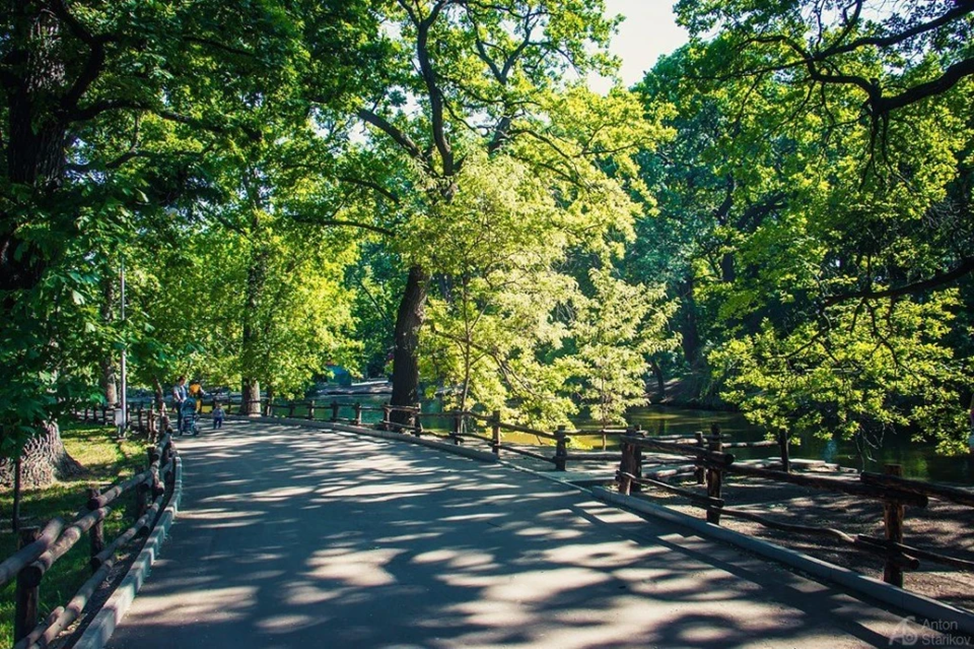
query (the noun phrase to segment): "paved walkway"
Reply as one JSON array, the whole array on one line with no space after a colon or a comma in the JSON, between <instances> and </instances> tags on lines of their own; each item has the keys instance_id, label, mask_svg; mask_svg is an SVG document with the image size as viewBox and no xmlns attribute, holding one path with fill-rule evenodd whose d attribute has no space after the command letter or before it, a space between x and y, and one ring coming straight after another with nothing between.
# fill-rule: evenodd
<instances>
[{"instance_id":1,"label":"paved walkway","mask_svg":"<svg viewBox=\"0 0 974 649\"><path fill-rule=\"evenodd\" d=\"M231 422L221 431L177 440L185 470L182 508L153 571L109 645L112 649L329 647L342 648L550 647L559 649L635 647L827 647L887 646L901 618L761 560L657 522L649 522L540 477L407 444L321 430Z\"/></svg>"}]
</instances>

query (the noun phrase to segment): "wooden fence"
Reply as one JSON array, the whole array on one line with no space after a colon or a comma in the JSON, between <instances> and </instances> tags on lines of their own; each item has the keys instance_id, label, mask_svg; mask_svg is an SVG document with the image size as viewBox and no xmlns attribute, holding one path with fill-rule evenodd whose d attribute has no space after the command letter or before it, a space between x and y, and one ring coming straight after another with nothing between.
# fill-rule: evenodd
<instances>
[{"instance_id":1,"label":"wooden fence","mask_svg":"<svg viewBox=\"0 0 974 649\"><path fill-rule=\"evenodd\" d=\"M974 492L901 477L901 467L894 465L886 466L887 474L860 472L858 479L818 476L750 466L734 462L734 456L723 449L735 444L724 444L720 437L710 436L705 450L698 442L663 441L638 435L628 435L623 438L622 453L617 479L618 490L626 494L646 488L657 488L686 497L694 505L705 509L707 521L718 525L722 516L744 519L772 529L824 537L831 540L880 557L884 560L884 581L902 587L904 571L918 569L920 559L950 566L967 572L974 572L974 561L904 544L905 506L924 508L931 497L974 508ZM801 525L774 520L758 513L726 506L722 491L723 479L727 474L808 487L875 501L883 507L884 539L862 534L854 535L830 527ZM682 456L706 471L706 494L698 493L687 487L680 487L642 475L646 452Z\"/></svg>"},{"instance_id":2,"label":"wooden fence","mask_svg":"<svg viewBox=\"0 0 974 649\"><path fill-rule=\"evenodd\" d=\"M899 466L888 466L888 474L861 473L858 480L810 475L792 472L788 435L756 442L730 441L715 424L709 434L697 433L647 437L638 427L567 430L563 425L550 432L503 421L498 410L489 415L465 411L423 413L419 406L366 405L355 402L309 400L279 402L266 398L253 402L217 398L208 400L211 406L218 402L225 404L229 413L248 414L255 409L260 415L315 420L324 411L330 422L363 425L363 413L381 413L381 418L373 424L378 428L418 436L431 436L458 444L471 440L485 444L497 457L506 452L550 463L556 471L566 471L569 463L618 461L617 488L626 495L656 488L683 497L706 512L707 521L718 525L723 516L744 519L773 529L820 536L884 558L884 581L901 587L904 571L918 569L920 558L974 573L973 561L905 544L903 530L906 506L926 507L930 498L942 499L974 508L974 495L970 491L901 478ZM874 500L883 507L885 538L849 534L832 528L801 525L773 520L762 514L727 506L723 494L724 476L729 474L808 487ZM730 449L776 447L780 459L777 470L736 463ZM601 437L602 452L568 451L572 436ZM503 431L532 435L540 442L535 446L513 444L503 440ZM431 419L451 421L449 432L434 431L423 424ZM701 490L665 481L669 478L688 478L692 475ZM144 409L140 403L130 411L130 419L142 426ZM621 450L606 452L608 438L617 438ZM108 421L107 411L102 411L102 420Z\"/></svg>"},{"instance_id":3,"label":"wooden fence","mask_svg":"<svg viewBox=\"0 0 974 649\"><path fill-rule=\"evenodd\" d=\"M125 547L141 532L152 528L165 500L167 487L171 487L174 463L174 452L169 435L165 435L158 445L148 449L148 466L145 471L104 491L89 489L87 506L77 513L68 525L59 517L51 521L42 529L35 527L21 529L20 549L0 564L0 588L16 578L14 634L15 649L49 646L58 634L77 619L99 585L106 579L116 560L119 550ZM66 605L57 607L42 621L38 620L39 595L45 573L79 541L86 532L89 536L91 576ZM104 521L123 495L134 491L137 520L120 535L106 543L104 536Z\"/></svg>"}]
</instances>

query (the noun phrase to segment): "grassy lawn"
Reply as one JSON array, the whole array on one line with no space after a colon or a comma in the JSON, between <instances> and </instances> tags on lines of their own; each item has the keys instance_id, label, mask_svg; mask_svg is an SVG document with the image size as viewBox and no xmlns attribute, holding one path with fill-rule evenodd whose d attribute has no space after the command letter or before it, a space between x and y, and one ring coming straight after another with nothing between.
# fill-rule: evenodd
<instances>
[{"instance_id":1,"label":"grassy lawn","mask_svg":"<svg viewBox=\"0 0 974 649\"><path fill-rule=\"evenodd\" d=\"M140 439L119 441L114 438L114 426L72 423L62 428L61 433L68 453L88 469L86 473L72 480L59 483L43 489L24 490L21 508L22 525L43 527L52 518L60 516L68 523L85 505L89 486L101 489L143 470L147 462L146 445ZM92 572L88 569L89 539L86 533L72 550L54 564L40 584L40 620L53 608L66 604ZM134 522L135 504L134 493L122 495L103 525L106 544ZM0 561L13 554L18 548L17 536L11 532L10 516L14 496L10 490L0 493ZM10 583L0 591L0 646L12 646L15 602L15 583Z\"/></svg>"}]
</instances>

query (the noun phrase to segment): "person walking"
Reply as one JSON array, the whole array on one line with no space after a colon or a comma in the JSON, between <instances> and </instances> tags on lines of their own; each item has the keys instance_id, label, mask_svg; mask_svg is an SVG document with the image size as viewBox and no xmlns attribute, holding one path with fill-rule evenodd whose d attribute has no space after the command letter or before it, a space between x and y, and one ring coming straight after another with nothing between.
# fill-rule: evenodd
<instances>
[{"instance_id":1,"label":"person walking","mask_svg":"<svg viewBox=\"0 0 974 649\"><path fill-rule=\"evenodd\" d=\"M179 435L183 434L184 425L183 422L183 405L188 396L185 376L180 376L177 381L172 390L173 404L176 410L177 416L177 431Z\"/></svg>"},{"instance_id":2,"label":"person walking","mask_svg":"<svg viewBox=\"0 0 974 649\"><path fill-rule=\"evenodd\" d=\"M225 412L221 404L217 402L214 407L212 414L213 428L214 430L222 428L225 416Z\"/></svg>"}]
</instances>

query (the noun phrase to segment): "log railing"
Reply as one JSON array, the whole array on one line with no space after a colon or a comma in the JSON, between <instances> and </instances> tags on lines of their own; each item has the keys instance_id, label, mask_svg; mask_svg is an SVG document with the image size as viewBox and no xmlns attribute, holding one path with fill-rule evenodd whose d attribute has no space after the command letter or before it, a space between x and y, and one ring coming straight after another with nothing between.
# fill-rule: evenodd
<instances>
[{"instance_id":1,"label":"log railing","mask_svg":"<svg viewBox=\"0 0 974 649\"><path fill-rule=\"evenodd\" d=\"M14 649L49 646L59 634L79 617L95 591L106 578L114 565L118 551L128 544L141 532L152 528L166 496L167 485L171 487L174 463L174 451L168 434L157 445L148 449L148 468L143 472L104 491L89 489L87 504L69 524L58 518L51 521L42 529L35 527L21 529L20 549L0 564L0 588L16 578L14 630ZM86 533L90 539L90 566L92 574L67 604L56 608L43 620L39 621L39 596L45 575L53 565L77 544ZM117 537L106 544L104 536L104 521L125 493L135 493L135 522Z\"/></svg>"},{"instance_id":2,"label":"log railing","mask_svg":"<svg viewBox=\"0 0 974 649\"><path fill-rule=\"evenodd\" d=\"M734 456L722 450L734 444L723 444L722 437L710 436L707 447L645 437L637 433L623 437L622 452L617 478L617 490L627 495L641 491L643 487L660 489L686 497L693 505L705 509L708 523L720 524L721 516L744 519L772 529L822 537L880 557L884 560L884 581L902 587L904 571L917 570L922 559L974 573L974 561L905 544L903 532L906 506L926 508L930 499L938 499L974 508L974 493L968 490L903 478L899 465L888 465L887 474L861 473L858 479L818 476L756 467L734 462ZM885 535L883 539L861 534L851 534L829 527L797 524L779 521L760 513L726 506L722 485L726 474L795 485L849 495L865 500L874 500L883 507ZM658 477L644 477L642 473L647 460L653 453L683 457L706 472L706 494L664 482Z\"/></svg>"},{"instance_id":3,"label":"log railing","mask_svg":"<svg viewBox=\"0 0 974 649\"><path fill-rule=\"evenodd\" d=\"M974 507L974 493L967 490L901 478L898 466L890 466L887 474L861 473L858 481L794 473L791 469L789 434L779 434L776 440L731 441L715 423L709 433L646 436L638 427L567 430L564 426L550 432L502 420L499 410L489 415L466 411L425 413L417 406L370 405L334 400L277 401L263 397L259 401L219 398L208 400L211 406L218 401L226 406L228 413L247 414L256 411L263 415L322 421L324 413L330 422L364 425L363 413L382 413L376 428L417 436L431 436L460 444L473 439L488 446L493 454L510 453L550 463L558 471L565 471L569 462L620 461L616 477L618 489L625 494L638 493L645 489L658 489L687 498L692 504L705 510L707 521L719 525L722 516L747 520L772 529L820 536L884 558L884 580L902 587L904 570L916 570L921 558L974 573L974 561L904 544L903 525L906 506L926 507L930 497ZM760 513L727 506L723 493L724 476L728 474L816 488L875 501L883 506L885 539L859 534L855 535L831 528L778 521ZM778 447L781 471L735 463L729 449ZM603 452L568 452L572 436L601 436ZM535 436L539 446L527 447L504 442L502 432L512 432ZM665 478L693 476L703 492L686 486L669 484ZM447 433L423 425L425 421L448 419L451 423ZM618 438L620 451L605 452L607 437ZM553 442L554 453L545 453L541 440ZM134 418L142 422L141 404L137 405ZM108 421L108 414L103 410L101 419Z\"/></svg>"}]
</instances>

